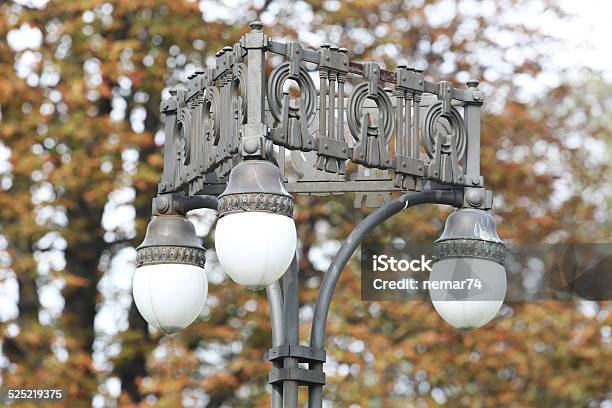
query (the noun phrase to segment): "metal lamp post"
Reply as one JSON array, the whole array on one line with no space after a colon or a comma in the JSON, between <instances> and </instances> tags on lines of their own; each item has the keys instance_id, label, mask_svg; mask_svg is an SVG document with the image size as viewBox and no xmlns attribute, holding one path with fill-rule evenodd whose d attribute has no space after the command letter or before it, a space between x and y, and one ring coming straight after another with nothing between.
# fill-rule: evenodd
<instances>
[{"instance_id":1,"label":"metal lamp post","mask_svg":"<svg viewBox=\"0 0 612 408\"><path fill-rule=\"evenodd\" d=\"M216 53L216 65L191 75L186 89L175 89L161 107L165 122L164 170L157 197L153 200L153 221L138 252L139 266L163 265L168 271L166 276L140 274L150 287L165 287L188 299L202 292L172 282L182 279L177 267L203 267L202 251L184 215L195 208L211 208L219 210L216 244L221 265L237 283L254 290L266 288L272 317L272 346L266 357L274 364L268 379L273 388L272 407L298 407L298 386L308 386L309 407L321 408L323 398L326 321L335 288L344 266L367 234L387 219L413 205L442 204L459 208L448 219L443 236L434 244L437 268L443 270L449 262L468 258L493 268L502 281L501 297L505 291L505 274L503 270L503 244L497 235L492 217L485 212L492 207L492 194L484 188L480 168L480 114L483 98L476 81L468 81L466 90L457 88L445 81L429 82L421 72L401 65L391 72L372 62L360 63L349 60L348 50L323 44L319 50L306 49L298 42L280 43L265 36L261 22L253 22L241 41ZM322 281L315 307L309 346L299 345L298 267L295 252L295 227L292 217L294 199L291 194L322 194L355 193L355 207L380 207L365 218L344 241ZM162 324L155 293L145 293L134 287L136 304L149 322L171 332L188 324L192 313L166 314ZM445 319L459 327L481 326L493 316L502 302L464 322L453 317L453 307L444 309L441 302L435 306ZM281 56L286 60L265 76L268 56ZM252 247L255 267L240 262L240 254ZM288 79L297 83L301 95L295 99L286 90ZM311 74L318 72L318 90ZM191 312L199 306L191 302L188 306Z\"/></svg>"}]
</instances>

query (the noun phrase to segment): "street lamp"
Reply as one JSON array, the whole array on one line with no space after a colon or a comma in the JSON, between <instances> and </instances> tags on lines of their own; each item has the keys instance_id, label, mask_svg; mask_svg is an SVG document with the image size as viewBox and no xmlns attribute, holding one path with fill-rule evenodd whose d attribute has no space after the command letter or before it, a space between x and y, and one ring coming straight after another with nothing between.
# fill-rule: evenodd
<instances>
[{"instance_id":1,"label":"street lamp","mask_svg":"<svg viewBox=\"0 0 612 408\"><path fill-rule=\"evenodd\" d=\"M219 197L218 218L215 235L215 248L219 262L223 269L235 282L252 290L263 289L279 279L286 271L294 257L297 241L296 228L293 219L293 198L285 189L280 171L274 164L263 160L246 160L232 169L227 187Z\"/></svg>"},{"instance_id":2,"label":"street lamp","mask_svg":"<svg viewBox=\"0 0 612 408\"><path fill-rule=\"evenodd\" d=\"M444 320L456 328L465 329L478 328L490 321L497 313L502 305L506 290L506 274L504 264L505 247L497 233L493 217L484 211L475 209L458 209L447 218L443 234L434 244L434 262L429 281L442 282L465 282L467 287L463 287L457 290L449 290L441 288L429 290L434 307Z\"/></svg>"},{"instance_id":3,"label":"street lamp","mask_svg":"<svg viewBox=\"0 0 612 408\"><path fill-rule=\"evenodd\" d=\"M133 280L133 295L138 310L149 324L167 334L172 334L192 323L202 310L208 291L208 283L204 271L205 251L196 235L193 224L183 215L155 215L147 228L145 239L137 249L137 266Z\"/></svg>"},{"instance_id":4,"label":"street lamp","mask_svg":"<svg viewBox=\"0 0 612 408\"><path fill-rule=\"evenodd\" d=\"M323 399L326 323L336 285L350 258L369 232L389 218L415 205L433 204L452 206L457 210L448 217L443 234L434 245L435 262L429 281L477 280L484 291L430 290L434 307L447 322L458 328L476 328L488 322L499 310L505 294L504 246L497 234L492 216L485 211L492 209L492 198L480 174L480 115L483 97L476 80L467 82L467 88L457 88L447 81L429 82L422 72L402 65L389 72L376 63L350 61L347 49L322 44L319 50L307 49L297 42L281 43L267 37L257 21L238 43L217 52L215 65L191 75L187 87L174 89L160 107L165 126L164 171L153 205L153 217L137 256L138 267L134 277L134 297L139 310L151 325L170 334L192 322L200 312L207 293L203 248L185 214L201 207L219 211L214 243L220 265L233 281L252 290L266 289L272 322L272 346L267 355L273 366L268 381L272 386L272 407L297 408L298 386L308 386L308 408L321 408ZM330 195L355 193L355 207L379 207L363 219L343 242L322 279L313 314L309 345L299 343L299 279L296 228L293 216L294 194ZM299 87L299 100L284 90L289 79ZM305 63L318 67L319 87L315 85ZM283 58L266 78L267 63Z\"/></svg>"}]
</instances>

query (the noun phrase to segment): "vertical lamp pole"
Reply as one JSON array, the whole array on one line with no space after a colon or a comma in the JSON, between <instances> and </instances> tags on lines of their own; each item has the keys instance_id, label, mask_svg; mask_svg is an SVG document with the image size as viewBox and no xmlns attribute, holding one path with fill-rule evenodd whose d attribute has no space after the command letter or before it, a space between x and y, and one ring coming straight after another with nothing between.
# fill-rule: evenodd
<instances>
[{"instance_id":1,"label":"vertical lamp pole","mask_svg":"<svg viewBox=\"0 0 612 408\"><path fill-rule=\"evenodd\" d=\"M186 88L176 89L160 107L165 121L164 171L153 206L153 216L144 241L138 249L138 269L134 278L134 297L139 310L151 325L170 334L190 324L202 309L207 292L203 248L186 214L196 208L211 208L219 211L214 244L220 264L233 281L252 290L267 289L272 321L272 347L266 355L272 366L268 381L272 386L272 407L297 408L299 386L308 387L308 407L321 408L323 400L326 322L337 282L351 256L369 232L394 215L410 207L426 204L441 204L458 208L448 219L442 237L434 244L434 274L444 276L459 267L494 271L498 299L487 301L451 301L431 292L436 310L452 325L463 328L481 326L494 317L502 303L506 287L503 263L504 245L496 233L494 220L486 211L492 207L492 194L484 188L480 167L480 110L484 100L475 80L462 90L445 81L429 82L420 71L400 65L392 72L373 62L361 63L349 60L348 50L323 44L319 50L306 49L298 42L280 43L264 35L262 23L254 22L240 42L217 53L215 65L191 75ZM317 297L308 346L299 345L299 281L297 237L293 214L293 194L324 194L355 193L355 207L378 207L348 235L325 274ZM293 101L286 88L286 80L296 81L300 89L300 99ZM317 65L320 81L318 91L304 64ZM286 60L265 76L270 55L280 56ZM344 87L350 76L353 86L349 93ZM394 87L390 93L383 86Z\"/></svg>"}]
</instances>

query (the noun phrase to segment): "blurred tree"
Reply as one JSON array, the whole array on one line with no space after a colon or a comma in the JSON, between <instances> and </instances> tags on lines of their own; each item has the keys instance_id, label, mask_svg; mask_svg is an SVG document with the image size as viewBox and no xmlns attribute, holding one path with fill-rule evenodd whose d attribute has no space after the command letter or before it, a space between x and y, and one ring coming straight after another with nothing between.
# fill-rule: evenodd
<instances>
[{"instance_id":1,"label":"blurred tree","mask_svg":"<svg viewBox=\"0 0 612 408\"><path fill-rule=\"evenodd\" d=\"M206 406L264 406L270 402L264 386L268 368L260 359L270 343L269 317L264 295L236 288L210 260L211 293L201 321L171 339L150 333L133 304L126 310L128 327L96 347L104 332L94 323L101 304L100 283L118 252L137 245L143 234L161 168L160 99L224 45L236 42L251 19L262 18L270 35L297 38L314 47L328 41L344 45L360 59L407 62L425 69L430 75L463 83L472 75L480 78L489 101L483 127L483 174L495 193L502 237L518 242L609 240L609 229L598 224L610 217L595 194L608 179L604 162L592 160L592 144L610 137L610 124L591 122L592 110L610 105L609 93L599 92L596 100L579 99L571 82L525 103L514 80L518 75L536 78L547 64L546 46L553 40L512 16L545 13L565 18L552 1L444 1L398 2L374 1L267 1L235 3L148 0L143 2L79 0L44 3L6 2L0 5L0 140L10 151L10 168L0 178L0 233L7 241L8 264L19 284L18 317L2 324L2 353L12 363L3 369L2 381L10 387L66 387L69 393L66 406L114 405L136 405L144 401L172 407L194 400L207 401ZM498 321L475 333L459 333L444 325L429 304L413 302L405 305L360 302L358 273L352 265L340 282L338 294L345 301L334 302L329 322L330 384L326 393L337 405L388 406L447 403L453 406L575 406L603 400L610 391L606 373L610 363L609 305L554 303L505 306ZM315 255L346 235L361 217L351 210L351 198L300 198L296 216L301 239L304 316L308 316L323 269ZM437 207L412 211L380 229L372 239L386 242L395 237L433 239L438 235L445 212ZM64 306L59 316L42 319L41 286L61 281ZM112 217L113 193L132 196L123 203L134 208L135 228L103 223L104 217ZM121 394L116 399L106 384L112 377L121 380ZM45 253L59 253L64 261L43 268ZM99 348L112 364L101 367L93 363Z\"/></svg>"},{"instance_id":2,"label":"blurred tree","mask_svg":"<svg viewBox=\"0 0 612 408\"><path fill-rule=\"evenodd\" d=\"M38 328L37 264L32 255L50 248L40 248L40 238L55 231L65 242L65 267L53 272L53 279L63 279L64 308L57 324L62 333L69 359L58 366L76 380L70 387L71 398L89 402L98 390L98 373L91 363L95 337L94 322L99 302L98 287L102 274L101 259L119 250L122 245L132 245L133 236L141 236L150 214L150 195L155 189L161 164L159 145L153 141L159 126L159 105L163 88L184 79L186 71L202 65L201 56L220 47L233 30L225 24L203 24L197 4L153 2L147 5L124 1L109 3L83 1L46 4L41 10L16 3L2 4L3 71L8 74L2 78L2 141L11 151L10 189L2 197L2 234L7 237L13 270L20 284L19 324L21 334L7 343L6 352L18 372L10 378L12 385L46 384L50 381L66 384L65 374L58 378L46 377L48 366L60 363L52 356L42 365L44 353L36 358L27 358L32 370L28 372L11 351L15 344L25 356L36 349L49 350L53 335L41 337L29 327L52 333L51 327ZM152 348L146 325L133 306L129 310L130 331L124 334L126 344L115 369L130 400L139 401L138 381L145 375L146 353ZM127 187L135 189L136 232L120 230L106 232L101 223L110 192ZM21 48L22 38L39 40L33 48ZM183 54L174 61L182 48L190 51L189 62ZM49 214L32 217L44 208ZM134 153L138 159L137 172L134 166Z\"/></svg>"}]
</instances>

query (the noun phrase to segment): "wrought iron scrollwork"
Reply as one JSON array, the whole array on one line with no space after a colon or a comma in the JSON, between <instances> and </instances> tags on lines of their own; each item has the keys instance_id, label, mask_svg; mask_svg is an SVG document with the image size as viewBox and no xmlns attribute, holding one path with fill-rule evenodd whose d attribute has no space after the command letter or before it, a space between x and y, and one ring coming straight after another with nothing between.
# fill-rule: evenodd
<instances>
[{"instance_id":1,"label":"wrought iron scrollwork","mask_svg":"<svg viewBox=\"0 0 612 408\"><path fill-rule=\"evenodd\" d=\"M219 90L214 86L210 85L205 88L202 104L202 116L203 132L202 136L205 141L206 150L204 154L204 161L206 164L206 173L215 168L216 160L216 146L218 145L220 136L220 95Z\"/></svg>"},{"instance_id":2,"label":"wrought iron scrollwork","mask_svg":"<svg viewBox=\"0 0 612 408\"><path fill-rule=\"evenodd\" d=\"M420 157L420 127L419 123L420 113L419 104L424 83L423 75L401 65L396 72L397 84L395 89L396 103L396 116L397 120L394 165L394 185L405 190L418 191L422 189L421 179L424 175L426 165Z\"/></svg>"},{"instance_id":3,"label":"wrought iron scrollwork","mask_svg":"<svg viewBox=\"0 0 612 408\"><path fill-rule=\"evenodd\" d=\"M286 147L293 150L310 151L315 149L315 140L309 132L308 127L314 120L315 116L316 90L313 80L303 67L299 66L297 75L291 72L291 62L285 62L274 69L270 76L268 90L268 101L270 112L279 124L276 128L272 130L271 137L275 144ZM298 107L291 106L291 99L288 91L283 91L283 87L288 78L296 81L300 90L300 98Z\"/></svg>"},{"instance_id":4,"label":"wrought iron scrollwork","mask_svg":"<svg viewBox=\"0 0 612 408\"><path fill-rule=\"evenodd\" d=\"M427 176L433 180L439 181L444 183L459 184L463 184L463 174L459 164L459 158L464 156L466 145L466 129L460 113L455 107L449 107L448 114L444 114L444 109L443 102L439 102L430 106L425 117L425 123L423 129L423 143L427 154L431 160L428 164Z\"/></svg>"},{"instance_id":5,"label":"wrought iron scrollwork","mask_svg":"<svg viewBox=\"0 0 612 408\"><path fill-rule=\"evenodd\" d=\"M320 72L319 125L318 152L316 168L329 173L336 173L342 175L346 174L346 163L349 158L349 146L345 139L344 120L345 112L344 99L345 85L349 68L348 61L347 49L323 45L320 52Z\"/></svg>"},{"instance_id":6,"label":"wrought iron scrollwork","mask_svg":"<svg viewBox=\"0 0 612 408\"><path fill-rule=\"evenodd\" d=\"M219 82L220 94L221 117L220 126L220 136L216 151L216 172L221 177L227 176L235 164L235 156L237 155L239 146L239 129L236 123L238 119L237 104L235 100L235 80L241 80L235 77L233 68L237 63L233 48L228 46L217 54L217 63L218 69L216 73ZM239 74L240 70L236 68L236 72Z\"/></svg>"},{"instance_id":7,"label":"wrought iron scrollwork","mask_svg":"<svg viewBox=\"0 0 612 408\"><path fill-rule=\"evenodd\" d=\"M189 183L190 192L197 191L203 187L206 179L210 179L210 172L214 170L218 164L216 157L216 150L220 140L220 94L218 89L215 85L214 70L208 69L204 71L199 71L190 77L187 91L188 109L184 107L179 112L177 123L185 133L189 135L189 141L185 146L185 156L182 169L179 169Z\"/></svg>"},{"instance_id":8,"label":"wrought iron scrollwork","mask_svg":"<svg viewBox=\"0 0 612 408\"><path fill-rule=\"evenodd\" d=\"M233 120L236 130L236 134L239 134L241 125L246 123L247 100L246 96L247 92L246 64L242 63L236 63L234 66L232 88L231 87Z\"/></svg>"},{"instance_id":9,"label":"wrought iron scrollwork","mask_svg":"<svg viewBox=\"0 0 612 408\"><path fill-rule=\"evenodd\" d=\"M353 149L352 161L370 167L374 167L382 169L392 168L392 163L388 148L394 128L393 117L393 107L390 97L378 83L380 69L377 64L367 63L365 69L369 82L365 82L356 86L349 99L348 110L348 124L352 135L357 142L357 146ZM361 112L365 99L371 99L376 103L379 112L377 122L371 125L370 114Z\"/></svg>"},{"instance_id":10,"label":"wrought iron scrollwork","mask_svg":"<svg viewBox=\"0 0 612 408\"><path fill-rule=\"evenodd\" d=\"M174 135L173 141L175 145L174 149L176 164L176 184L191 181L191 172L189 167L191 148L193 142L192 121L192 116L187 104L187 92L182 90L177 93L178 104L175 123L173 131Z\"/></svg>"},{"instance_id":11,"label":"wrought iron scrollwork","mask_svg":"<svg viewBox=\"0 0 612 408\"><path fill-rule=\"evenodd\" d=\"M191 194L219 194L225 189L226 177L239 160L251 158L261 158L277 162L283 172L287 189L294 193L317 194L335 194L349 191L356 193L356 204L377 205L393 191L418 190L447 186L483 189L483 179L480 175L480 112L483 96L476 81L470 81L465 89L456 88L446 81L433 82L426 80L422 72L400 65L394 72L383 69L377 63L360 63L349 59L348 50L326 45L317 50L306 49L298 42L283 43L275 41L264 34L259 23L238 42L216 54L215 65L191 75L186 89L172 89L170 98L162 103L161 110L165 117L166 145L164 149L164 171L159 193L184 192ZM268 76L265 70L271 54L284 59ZM288 81L296 81L300 97L292 97L286 89ZM318 68L319 91L312 79Z\"/></svg>"},{"instance_id":12,"label":"wrought iron scrollwork","mask_svg":"<svg viewBox=\"0 0 612 408\"><path fill-rule=\"evenodd\" d=\"M235 109L240 112L240 118L239 122L242 124L246 123L247 98L246 97L248 89L247 78L247 65L243 62L236 62L233 67L233 78L234 80L232 90L232 96L236 105Z\"/></svg>"}]
</instances>

